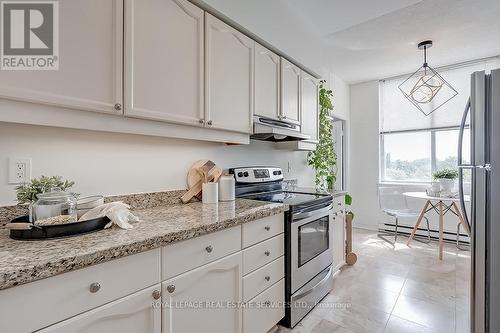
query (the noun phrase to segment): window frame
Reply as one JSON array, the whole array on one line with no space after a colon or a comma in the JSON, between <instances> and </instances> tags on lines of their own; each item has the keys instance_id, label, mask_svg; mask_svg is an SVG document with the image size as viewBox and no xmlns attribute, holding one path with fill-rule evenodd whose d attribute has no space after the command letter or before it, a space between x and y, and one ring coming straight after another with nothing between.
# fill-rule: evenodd
<instances>
[{"instance_id":1,"label":"window frame","mask_svg":"<svg viewBox=\"0 0 500 333\"><path fill-rule=\"evenodd\" d=\"M431 169L431 175L437 171L436 164L437 166L436 149L436 133L442 131L453 131L460 130L460 125L455 126L435 127L431 128L411 129L388 131L379 131L379 184L397 184L410 185L414 184L416 185L429 184L433 181L431 180L418 182L413 180L409 181L400 180L394 181L384 179L385 163L385 153L384 136L389 134L412 133L426 132L430 134L430 141L431 145L430 149ZM467 124L463 129L468 129L469 127Z\"/></svg>"}]
</instances>

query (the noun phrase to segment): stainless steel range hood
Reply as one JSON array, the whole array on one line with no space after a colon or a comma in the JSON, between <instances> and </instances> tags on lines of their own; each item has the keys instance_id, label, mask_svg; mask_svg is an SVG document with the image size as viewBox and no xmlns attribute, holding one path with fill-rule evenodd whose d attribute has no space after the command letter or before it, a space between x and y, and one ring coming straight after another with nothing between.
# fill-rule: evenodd
<instances>
[{"instance_id":1,"label":"stainless steel range hood","mask_svg":"<svg viewBox=\"0 0 500 333\"><path fill-rule=\"evenodd\" d=\"M254 116L254 133L249 137L252 139L257 140L277 142L294 141L306 140L310 139L310 136L300 133L300 126L290 123L284 121L271 119L258 116Z\"/></svg>"}]
</instances>

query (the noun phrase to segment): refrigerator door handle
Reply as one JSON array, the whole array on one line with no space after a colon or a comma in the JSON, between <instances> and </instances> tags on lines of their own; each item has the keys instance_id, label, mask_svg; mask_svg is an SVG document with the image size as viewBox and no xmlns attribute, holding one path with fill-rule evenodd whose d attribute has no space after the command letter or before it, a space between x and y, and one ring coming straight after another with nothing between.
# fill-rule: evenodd
<instances>
[{"instance_id":1,"label":"refrigerator door handle","mask_svg":"<svg viewBox=\"0 0 500 333\"><path fill-rule=\"evenodd\" d=\"M470 96L467 101L461 122L459 131L457 160L458 164L458 176L459 194L460 204L463 216L465 221L471 229L471 224L467 215L465 204L464 192L463 183L463 169L471 169L475 167L471 165L462 165L463 141L464 131L467 117L470 111L471 107L471 101Z\"/></svg>"}]
</instances>

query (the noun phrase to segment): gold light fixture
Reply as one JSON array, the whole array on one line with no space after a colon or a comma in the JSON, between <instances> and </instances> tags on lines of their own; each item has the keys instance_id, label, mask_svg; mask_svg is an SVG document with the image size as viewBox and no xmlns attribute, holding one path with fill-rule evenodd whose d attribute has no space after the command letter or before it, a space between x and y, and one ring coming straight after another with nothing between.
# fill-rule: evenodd
<instances>
[{"instance_id":1,"label":"gold light fixture","mask_svg":"<svg viewBox=\"0 0 500 333\"><path fill-rule=\"evenodd\" d=\"M428 65L427 60L427 51L432 45L432 41L428 40L418 44L418 49L423 50L423 57L424 61L423 65L408 78L399 85L400 90L408 100L424 114L427 116L442 106L458 94L458 93L438 72Z\"/></svg>"}]
</instances>

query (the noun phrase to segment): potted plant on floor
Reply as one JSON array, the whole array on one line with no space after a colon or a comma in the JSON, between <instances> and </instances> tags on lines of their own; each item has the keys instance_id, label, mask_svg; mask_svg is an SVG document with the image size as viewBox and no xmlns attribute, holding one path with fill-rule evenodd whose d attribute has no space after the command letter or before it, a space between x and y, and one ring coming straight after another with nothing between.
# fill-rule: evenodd
<instances>
[{"instance_id":1,"label":"potted plant on floor","mask_svg":"<svg viewBox=\"0 0 500 333\"><path fill-rule=\"evenodd\" d=\"M455 180L458 176L458 171L454 169L446 168L441 170L437 171L433 174L433 178L439 181L441 188L442 192L446 194L451 194L455 181Z\"/></svg>"},{"instance_id":2,"label":"potted plant on floor","mask_svg":"<svg viewBox=\"0 0 500 333\"><path fill-rule=\"evenodd\" d=\"M346 210L345 214L345 218L346 226L345 224L346 232L346 263L351 266L355 264L357 260L357 256L352 250L352 225L354 214L351 210ZM352 196L346 193L345 198L345 202L346 208L352 204Z\"/></svg>"}]
</instances>

